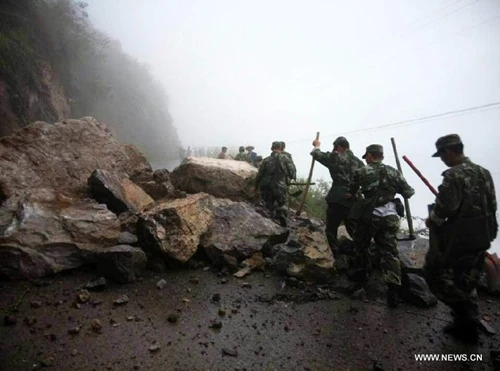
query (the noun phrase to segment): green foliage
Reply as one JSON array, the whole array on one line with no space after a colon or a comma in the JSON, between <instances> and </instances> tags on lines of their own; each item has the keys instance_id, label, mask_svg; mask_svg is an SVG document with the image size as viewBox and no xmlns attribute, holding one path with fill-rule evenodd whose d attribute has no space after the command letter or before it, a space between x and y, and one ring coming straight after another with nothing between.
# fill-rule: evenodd
<instances>
[{"instance_id":1,"label":"green foliage","mask_svg":"<svg viewBox=\"0 0 500 371\"><path fill-rule=\"evenodd\" d=\"M311 217L319 218L325 220L326 218L326 209L327 207L325 198L331 186L331 181L326 181L323 179L319 179L314 182L316 184L310 186L304 204L304 211ZM296 197L290 196L289 199L289 207L297 210L303 197L303 193ZM300 190L304 191L306 186L290 186L288 191L292 195ZM297 179L297 183L306 183L307 179L300 178L302 179Z\"/></svg>"}]
</instances>

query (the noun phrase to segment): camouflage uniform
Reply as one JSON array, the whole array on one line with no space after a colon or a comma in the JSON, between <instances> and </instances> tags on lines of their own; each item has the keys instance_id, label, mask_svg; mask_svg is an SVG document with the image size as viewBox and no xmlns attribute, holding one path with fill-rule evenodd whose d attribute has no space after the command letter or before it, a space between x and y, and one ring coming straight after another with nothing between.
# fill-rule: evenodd
<instances>
[{"instance_id":1,"label":"camouflage uniform","mask_svg":"<svg viewBox=\"0 0 500 371\"><path fill-rule=\"evenodd\" d=\"M273 151L269 157L265 158L259 168L256 180L256 184L260 189L262 199L270 213L272 218L277 218L281 225L286 225L286 212L287 190L287 180L293 176L293 169L283 153ZM275 145L279 142L273 142L272 148L280 148Z\"/></svg>"},{"instance_id":2,"label":"camouflage uniform","mask_svg":"<svg viewBox=\"0 0 500 371\"><path fill-rule=\"evenodd\" d=\"M366 166L359 169L355 172L352 183L349 187L349 191L353 196L360 188L365 198L356 202L351 211L350 216L356 220L357 224L353 237L356 250L356 266L366 277L370 270L370 258L369 247L372 237L381 256L381 266L385 282L391 286L401 286L401 269L398 255L396 234L399 228L399 217L395 210L394 199L396 192L409 199L414 194L414 190L408 184L400 172L390 166L384 164L379 160L375 160ZM367 147L367 152L383 152L383 147L379 145L371 145ZM378 212L382 209L386 211ZM360 208L364 211L359 212Z\"/></svg>"},{"instance_id":3,"label":"camouflage uniform","mask_svg":"<svg viewBox=\"0 0 500 371\"><path fill-rule=\"evenodd\" d=\"M348 199L344 196L348 191L348 187L356 170L364 166L364 163L354 155L352 151L348 149L341 153L337 152L321 152L320 148L315 148L311 153L314 159L329 169L332 180L332 185L326 197L327 206L326 217L326 233L329 245L333 252L337 253L337 234L338 228L343 221L349 234L352 236L353 232L353 224L347 220L347 216L352 205L354 199ZM338 142L340 138L348 142L342 137L338 137L334 143L334 147Z\"/></svg>"},{"instance_id":4,"label":"camouflage uniform","mask_svg":"<svg viewBox=\"0 0 500 371\"><path fill-rule=\"evenodd\" d=\"M244 152L245 150L244 146L239 148L239 152L234 158L234 160L239 161L245 161L250 162L248 157L250 157Z\"/></svg>"},{"instance_id":5,"label":"camouflage uniform","mask_svg":"<svg viewBox=\"0 0 500 371\"><path fill-rule=\"evenodd\" d=\"M425 270L427 282L432 290L438 298L453 309L456 316L456 322L465 323L473 323L472 330L477 332L474 325L478 318L477 287L478 280L484 269L485 253L490 246L490 242L496 237L498 227L496 217L497 206L494 185L489 171L474 163L464 156L461 163L454 166L442 173L443 181L439 188L434 207L430 214L430 221L431 239L430 248L426 257ZM435 145L439 151L432 156L437 157L447 147L463 143L458 135L454 134L439 138Z\"/></svg>"},{"instance_id":6,"label":"camouflage uniform","mask_svg":"<svg viewBox=\"0 0 500 371\"><path fill-rule=\"evenodd\" d=\"M284 156L287 163L287 166L290 171L290 175L288 181L289 182L296 179L296 168L294 162L290 153L285 151L285 146L286 146L285 142L280 142L282 151L281 150L281 154Z\"/></svg>"}]
</instances>

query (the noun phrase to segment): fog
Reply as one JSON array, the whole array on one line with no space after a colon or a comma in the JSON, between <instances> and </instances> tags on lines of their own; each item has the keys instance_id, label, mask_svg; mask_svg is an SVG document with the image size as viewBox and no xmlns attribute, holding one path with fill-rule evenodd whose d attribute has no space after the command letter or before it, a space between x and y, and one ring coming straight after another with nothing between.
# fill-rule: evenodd
<instances>
[{"instance_id":1,"label":"fog","mask_svg":"<svg viewBox=\"0 0 500 371\"><path fill-rule=\"evenodd\" d=\"M500 131L500 0L466 0L288 1L235 1L89 0L88 14L93 24L114 39L118 39L127 53L150 65L152 74L164 85L169 97L169 110L184 146L227 146L254 145L258 154L269 155L271 141L284 140L296 163L299 176L306 177L311 163L311 142L319 131L323 150L331 150L333 140L340 135L346 135L355 154L361 157L367 144L377 143L385 146L385 163L396 166L390 138L395 138L400 156L407 155L436 188L446 165L431 156L437 137L457 132L464 141L466 155L491 171L498 190L500 167L496 157ZM424 217L434 196L402 160L403 173L417 193L411 200L412 214ZM316 163L313 178L330 179L327 169Z\"/></svg>"}]
</instances>

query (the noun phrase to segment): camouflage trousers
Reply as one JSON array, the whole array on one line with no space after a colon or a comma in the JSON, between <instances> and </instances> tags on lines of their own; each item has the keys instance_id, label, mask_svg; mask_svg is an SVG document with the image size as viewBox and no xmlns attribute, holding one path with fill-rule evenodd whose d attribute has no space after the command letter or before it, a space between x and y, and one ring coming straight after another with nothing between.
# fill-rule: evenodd
<instances>
[{"instance_id":1,"label":"camouflage trousers","mask_svg":"<svg viewBox=\"0 0 500 371\"><path fill-rule=\"evenodd\" d=\"M395 215L381 217L373 215L369 224L361 223L357 224L353 234L353 239L355 247L355 268L364 272L369 273L371 269L371 264L370 243L373 237L375 242L377 251L380 255L381 263L381 267L384 279L387 284L401 285L401 266L397 246L396 234L399 229L399 217Z\"/></svg>"},{"instance_id":2,"label":"camouflage trousers","mask_svg":"<svg viewBox=\"0 0 500 371\"><path fill-rule=\"evenodd\" d=\"M261 197L268 210L270 214L271 218L284 218L287 214L287 210L286 206L287 200L286 188L283 189L279 187L270 188L266 187L260 189L261 193Z\"/></svg>"},{"instance_id":3,"label":"camouflage trousers","mask_svg":"<svg viewBox=\"0 0 500 371\"><path fill-rule=\"evenodd\" d=\"M328 243L334 255L338 250L337 237L338 229L342 222L344 222L346 229L350 236L354 235L353 234L353 222L347 219L350 209L350 207L345 206L339 203L328 203L326 214L326 221L325 232L327 237Z\"/></svg>"},{"instance_id":4,"label":"camouflage trousers","mask_svg":"<svg viewBox=\"0 0 500 371\"><path fill-rule=\"evenodd\" d=\"M480 277L484 269L485 251L459 253L460 246L453 248L450 257L443 259L441 253L436 247L431 245L426 257L424 271L427 282L430 288L438 299L450 307L455 313L458 319L477 319L479 314L478 311L478 301L476 288Z\"/></svg>"}]
</instances>

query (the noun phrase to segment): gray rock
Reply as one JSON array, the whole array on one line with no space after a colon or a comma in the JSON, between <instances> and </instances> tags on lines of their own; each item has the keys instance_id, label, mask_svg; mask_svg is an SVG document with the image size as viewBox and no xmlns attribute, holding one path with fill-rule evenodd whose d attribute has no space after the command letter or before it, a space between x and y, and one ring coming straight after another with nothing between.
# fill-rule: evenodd
<instances>
[{"instance_id":1,"label":"gray rock","mask_svg":"<svg viewBox=\"0 0 500 371\"><path fill-rule=\"evenodd\" d=\"M437 299L434 295L430 290L424 278L418 275L411 273L406 274L402 273L402 286L400 292L400 296L406 301L421 307L425 308L435 306L437 303Z\"/></svg>"},{"instance_id":2,"label":"gray rock","mask_svg":"<svg viewBox=\"0 0 500 371\"><path fill-rule=\"evenodd\" d=\"M207 194L199 193L182 199L178 199L158 201L155 205L149 208L142 213L138 224L138 235L148 255L152 257L157 256L177 261L183 263L187 262L196 252L202 235L206 233L213 219L213 208L218 201Z\"/></svg>"},{"instance_id":3,"label":"gray rock","mask_svg":"<svg viewBox=\"0 0 500 371\"><path fill-rule=\"evenodd\" d=\"M204 157L187 157L170 175L171 183L178 189L192 194L201 192L206 193L219 198L226 198L236 201L252 201L256 199L257 195L255 187L255 178L257 173L257 169L246 162L240 161L222 160Z\"/></svg>"},{"instance_id":4,"label":"gray rock","mask_svg":"<svg viewBox=\"0 0 500 371\"><path fill-rule=\"evenodd\" d=\"M123 232L122 231L118 237L118 242L119 244L128 245L132 245L138 242L138 239L136 235L131 233L127 231Z\"/></svg>"},{"instance_id":5,"label":"gray rock","mask_svg":"<svg viewBox=\"0 0 500 371\"><path fill-rule=\"evenodd\" d=\"M162 279L157 282L156 287L161 290L164 288L167 283L164 279Z\"/></svg>"},{"instance_id":6,"label":"gray rock","mask_svg":"<svg viewBox=\"0 0 500 371\"><path fill-rule=\"evenodd\" d=\"M227 265L229 257L236 259L237 264L232 264L230 268L234 268L238 263L252 256L257 252L261 251L265 245L270 246L286 242L289 233L287 229L281 227L271 220L264 217L257 213L254 208L247 204L242 202L230 202L215 208L213 220L207 233L201 238L200 245L206 252L212 262L218 266Z\"/></svg>"},{"instance_id":7,"label":"gray rock","mask_svg":"<svg viewBox=\"0 0 500 371\"><path fill-rule=\"evenodd\" d=\"M91 291L101 291L105 289L107 285L107 282L105 278L103 277L102 277L88 281L86 285L85 284L85 288Z\"/></svg>"},{"instance_id":8,"label":"gray rock","mask_svg":"<svg viewBox=\"0 0 500 371\"><path fill-rule=\"evenodd\" d=\"M97 268L98 272L106 277L114 280L120 283L127 283L135 281L142 270L146 267L147 257L142 249L126 245L117 245L98 252L95 259L97 264Z\"/></svg>"},{"instance_id":9,"label":"gray rock","mask_svg":"<svg viewBox=\"0 0 500 371\"><path fill-rule=\"evenodd\" d=\"M154 201L143 189L124 176L120 176L105 170L99 169L95 169L88 179L89 190L93 197L100 203L106 204L109 209L115 213L119 214L125 211L139 212Z\"/></svg>"},{"instance_id":10,"label":"gray rock","mask_svg":"<svg viewBox=\"0 0 500 371\"><path fill-rule=\"evenodd\" d=\"M122 295L117 299L113 301L113 304L117 306L120 306L128 303L129 301L129 297L126 295Z\"/></svg>"},{"instance_id":11,"label":"gray rock","mask_svg":"<svg viewBox=\"0 0 500 371\"><path fill-rule=\"evenodd\" d=\"M282 246L274 258L274 265L278 271L287 275L309 282L326 282L330 281L334 270L334 258L325 236L323 232L312 230L308 227L299 227L291 232L290 238L287 244Z\"/></svg>"}]
</instances>

